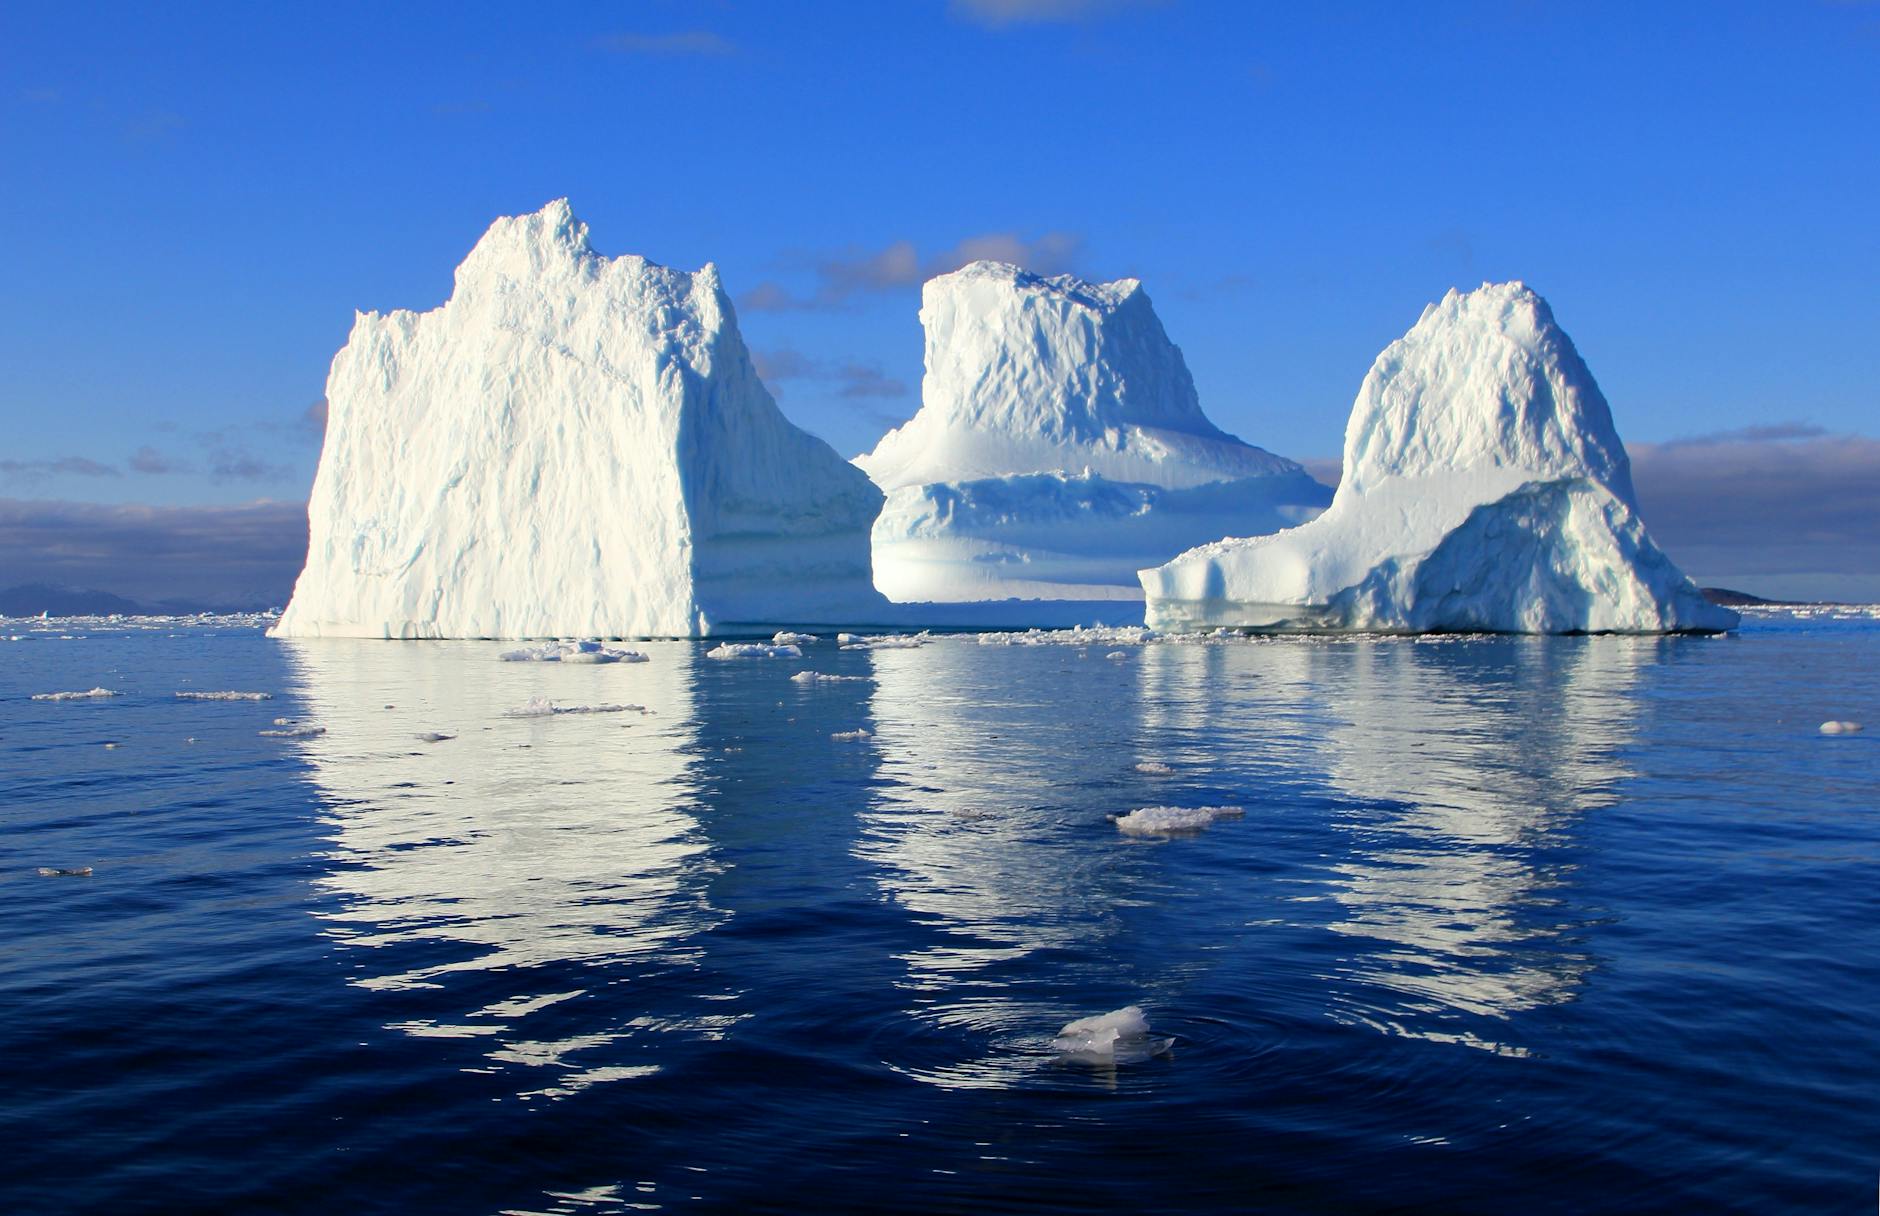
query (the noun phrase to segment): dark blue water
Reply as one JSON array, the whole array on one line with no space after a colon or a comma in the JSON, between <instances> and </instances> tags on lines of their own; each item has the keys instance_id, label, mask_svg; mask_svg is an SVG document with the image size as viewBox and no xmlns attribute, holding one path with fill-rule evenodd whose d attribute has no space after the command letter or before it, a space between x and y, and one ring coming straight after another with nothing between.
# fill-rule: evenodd
<instances>
[{"instance_id":1,"label":"dark blue water","mask_svg":"<svg viewBox=\"0 0 1880 1216\"><path fill-rule=\"evenodd\" d=\"M497 662L495 644L270 642L252 628L6 625L0 649L0 1208L8 1212L1157 1211L1705 1212L1868 1211L1880 1161L1880 730L1824 738L1823 719L1880 720L1880 619L1836 615L1759 617L1728 639L1293 640L1003 646L960 637L892 651L809 646L804 660L708 661L700 645L652 644L648 663L585 667ZM1137 1003L1171 1051L1109 1067L1060 1059L1050 1041L1066 1021ZM1132 839L1108 818L1142 806L1244 806L1192 837ZM651 711L506 717L537 694L566 706L634 703ZM266 690L267 702L180 702L177 690ZM53 703L29 695L97 686L122 696ZM262 737L279 717L326 728L310 737ZM807 687L787 678L804 669L862 678Z\"/></svg>"}]
</instances>

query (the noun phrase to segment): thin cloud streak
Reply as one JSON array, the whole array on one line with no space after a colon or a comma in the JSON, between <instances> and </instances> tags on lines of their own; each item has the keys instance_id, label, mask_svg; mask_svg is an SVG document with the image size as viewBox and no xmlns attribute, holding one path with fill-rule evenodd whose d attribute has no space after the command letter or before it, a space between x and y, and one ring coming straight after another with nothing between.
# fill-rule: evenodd
<instances>
[{"instance_id":1,"label":"thin cloud streak","mask_svg":"<svg viewBox=\"0 0 1880 1216\"><path fill-rule=\"evenodd\" d=\"M1007 262L1040 274L1066 273L1075 267L1084 243L1078 234L1051 231L1029 240L1009 231L967 236L949 248L922 259L912 241L898 240L874 252L855 250L814 260L810 268L816 282L810 294L801 297L776 281L763 281L739 298L740 307L753 311L836 310L851 306L860 297L902 289L981 260Z\"/></svg>"},{"instance_id":2,"label":"thin cloud streak","mask_svg":"<svg viewBox=\"0 0 1880 1216\"><path fill-rule=\"evenodd\" d=\"M955 18L996 30L1024 24L1071 24L1107 18L1130 9L1159 7L1164 0L950 0L948 11Z\"/></svg>"}]
</instances>

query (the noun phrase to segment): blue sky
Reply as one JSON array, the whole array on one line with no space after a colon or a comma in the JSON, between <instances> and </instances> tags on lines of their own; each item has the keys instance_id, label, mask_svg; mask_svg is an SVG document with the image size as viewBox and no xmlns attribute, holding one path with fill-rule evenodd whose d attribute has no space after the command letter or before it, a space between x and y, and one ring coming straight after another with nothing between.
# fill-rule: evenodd
<instances>
[{"instance_id":1,"label":"blue sky","mask_svg":"<svg viewBox=\"0 0 1880 1216\"><path fill-rule=\"evenodd\" d=\"M918 406L918 278L974 253L1000 253L1043 269L1143 279L1217 423L1295 458L1336 456L1351 398L1376 352L1449 287L1518 276L1546 295L1598 377L1643 465L1666 443L1688 465L1710 447L1783 460L1875 445L1874 334L1880 330L1880 5L1855 3L1269 5L1188 0L903 0L897 3L645 3L536 9L513 5L9 6L0 16L0 248L8 289L0 295L0 498L185 508L304 498L318 452L312 406L356 309L432 308L447 295L452 269L492 219L568 195L601 249L688 267L717 261L787 414L852 455Z\"/></svg>"}]
</instances>

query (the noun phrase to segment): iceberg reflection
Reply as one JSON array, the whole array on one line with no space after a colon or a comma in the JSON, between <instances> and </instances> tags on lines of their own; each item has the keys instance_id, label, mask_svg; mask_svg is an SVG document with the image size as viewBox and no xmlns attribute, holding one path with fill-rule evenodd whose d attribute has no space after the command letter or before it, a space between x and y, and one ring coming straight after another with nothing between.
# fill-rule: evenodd
<instances>
[{"instance_id":1,"label":"iceberg reflection","mask_svg":"<svg viewBox=\"0 0 1880 1216\"><path fill-rule=\"evenodd\" d=\"M1595 964L1571 936L1590 916L1571 900L1574 840L1583 814L1617 802L1636 712L1628 694L1657 640L1600 637L1398 641L1313 649L1315 678L1337 720L1326 737L1328 777L1354 804L1334 821L1353 846L1333 867L1331 896L1343 910L1331 931L1371 945L1333 977L1334 1016L1397 1034L1514 1052L1520 1048L1485 1038L1478 1018L1505 1021L1523 1012L1571 1000Z\"/></svg>"},{"instance_id":2,"label":"iceberg reflection","mask_svg":"<svg viewBox=\"0 0 1880 1216\"><path fill-rule=\"evenodd\" d=\"M326 731L300 745L325 804L332 845L319 886L332 897L323 914L332 937L357 955L357 986L385 993L433 994L412 1004L417 1015L390 1025L417 1037L488 1038L492 1065L552 1070L555 1082L527 1093L557 1096L602 1081L642 1075L658 1067L629 1046L654 1027L590 996L602 987L692 968L703 952L697 936L725 919L706 897L714 860L697 818L691 648L658 645L649 664L500 664L494 644L353 642L283 643L309 712ZM734 1019L720 997L692 1018L666 1019L657 1029L713 1037ZM629 706L612 712L515 715L533 697L564 707Z\"/></svg>"}]
</instances>

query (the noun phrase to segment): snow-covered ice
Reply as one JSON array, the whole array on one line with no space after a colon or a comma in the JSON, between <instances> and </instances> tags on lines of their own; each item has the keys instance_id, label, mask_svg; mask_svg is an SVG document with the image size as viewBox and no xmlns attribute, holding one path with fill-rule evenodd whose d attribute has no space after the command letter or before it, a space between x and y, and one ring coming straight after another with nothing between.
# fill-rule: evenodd
<instances>
[{"instance_id":1,"label":"snow-covered ice","mask_svg":"<svg viewBox=\"0 0 1880 1216\"><path fill-rule=\"evenodd\" d=\"M1638 516L1628 460L1602 393L1543 299L1518 281L1448 295L1380 355L1362 384L1347 427L1342 480L1330 508L1315 521L1273 535L1217 541L1141 573L1151 628L1194 629L1216 626L1317 630L1565 632L1711 631L1735 627L1737 614L1709 603L1650 538Z\"/></svg>"},{"instance_id":2,"label":"snow-covered ice","mask_svg":"<svg viewBox=\"0 0 1880 1216\"><path fill-rule=\"evenodd\" d=\"M799 658L803 656L800 647L793 644L772 644L749 642L745 643L722 643L705 652L708 659L721 660L752 658Z\"/></svg>"},{"instance_id":3,"label":"snow-covered ice","mask_svg":"<svg viewBox=\"0 0 1880 1216\"><path fill-rule=\"evenodd\" d=\"M458 268L451 298L432 312L360 313L328 376L326 438L309 505L311 539L307 565L274 632L280 636L450 637L693 636L778 624L878 620L884 604L871 585L868 534L883 497L862 473L785 418L755 373L715 266L690 273L592 251L587 230L562 199L531 215L498 219Z\"/></svg>"},{"instance_id":4,"label":"snow-covered ice","mask_svg":"<svg viewBox=\"0 0 1880 1216\"><path fill-rule=\"evenodd\" d=\"M1256 534L1300 523L1324 509L1332 493L1296 465L1221 431L1205 416L1181 352L1170 340L1140 283L1132 278L1100 285L1068 276L1042 277L1001 262L978 262L925 283L920 317L925 330L926 364L920 412L856 461L889 496L873 532L876 586L895 601L959 602L1008 599L1138 600L1137 569L1224 534Z\"/></svg>"},{"instance_id":5,"label":"snow-covered ice","mask_svg":"<svg viewBox=\"0 0 1880 1216\"><path fill-rule=\"evenodd\" d=\"M783 630L778 632L772 637L772 642L779 645L805 645L819 641L817 635Z\"/></svg>"},{"instance_id":6,"label":"snow-covered ice","mask_svg":"<svg viewBox=\"0 0 1880 1216\"><path fill-rule=\"evenodd\" d=\"M1103 1064L1137 1062L1162 1054L1172 1045L1172 1039L1151 1037L1149 1024L1142 1008L1132 1005L1108 1013L1075 1020L1063 1026L1051 1045L1062 1057L1082 1062Z\"/></svg>"},{"instance_id":7,"label":"snow-covered ice","mask_svg":"<svg viewBox=\"0 0 1880 1216\"><path fill-rule=\"evenodd\" d=\"M605 714L627 712L636 712L644 715L651 712L645 706L634 704L560 705L543 696L533 696L521 706L507 712L509 717L527 718L574 715Z\"/></svg>"},{"instance_id":8,"label":"snow-covered ice","mask_svg":"<svg viewBox=\"0 0 1880 1216\"><path fill-rule=\"evenodd\" d=\"M1142 808L1117 817L1115 822L1118 829L1129 835L1159 835L1198 832L1207 828L1220 819L1244 815L1244 808L1236 806L1178 807L1163 806Z\"/></svg>"},{"instance_id":9,"label":"snow-covered ice","mask_svg":"<svg viewBox=\"0 0 1880 1216\"><path fill-rule=\"evenodd\" d=\"M35 701L61 702L109 698L121 695L119 692L99 686L88 690L32 694L31 699Z\"/></svg>"},{"instance_id":10,"label":"snow-covered ice","mask_svg":"<svg viewBox=\"0 0 1880 1216\"><path fill-rule=\"evenodd\" d=\"M251 701L255 702L272 699L272 694L266 692L226 690L222 691L176 691L175 698L182 700L220 702Z\"/></svg>"},{"instance_id":11,"label":"snow-covered ice","mask_svg":"<svg viewBox=\"0 0 1880 1216\"><path fill-rule=\"evenodd\" d=\"M574 664L603 664L619 662L635 663L648 661L648 656L643 652L626 648L609 647L598 641L553 642L505 651L498 656L504 662L560 662Z\"/></svg>"}]
</instances>

